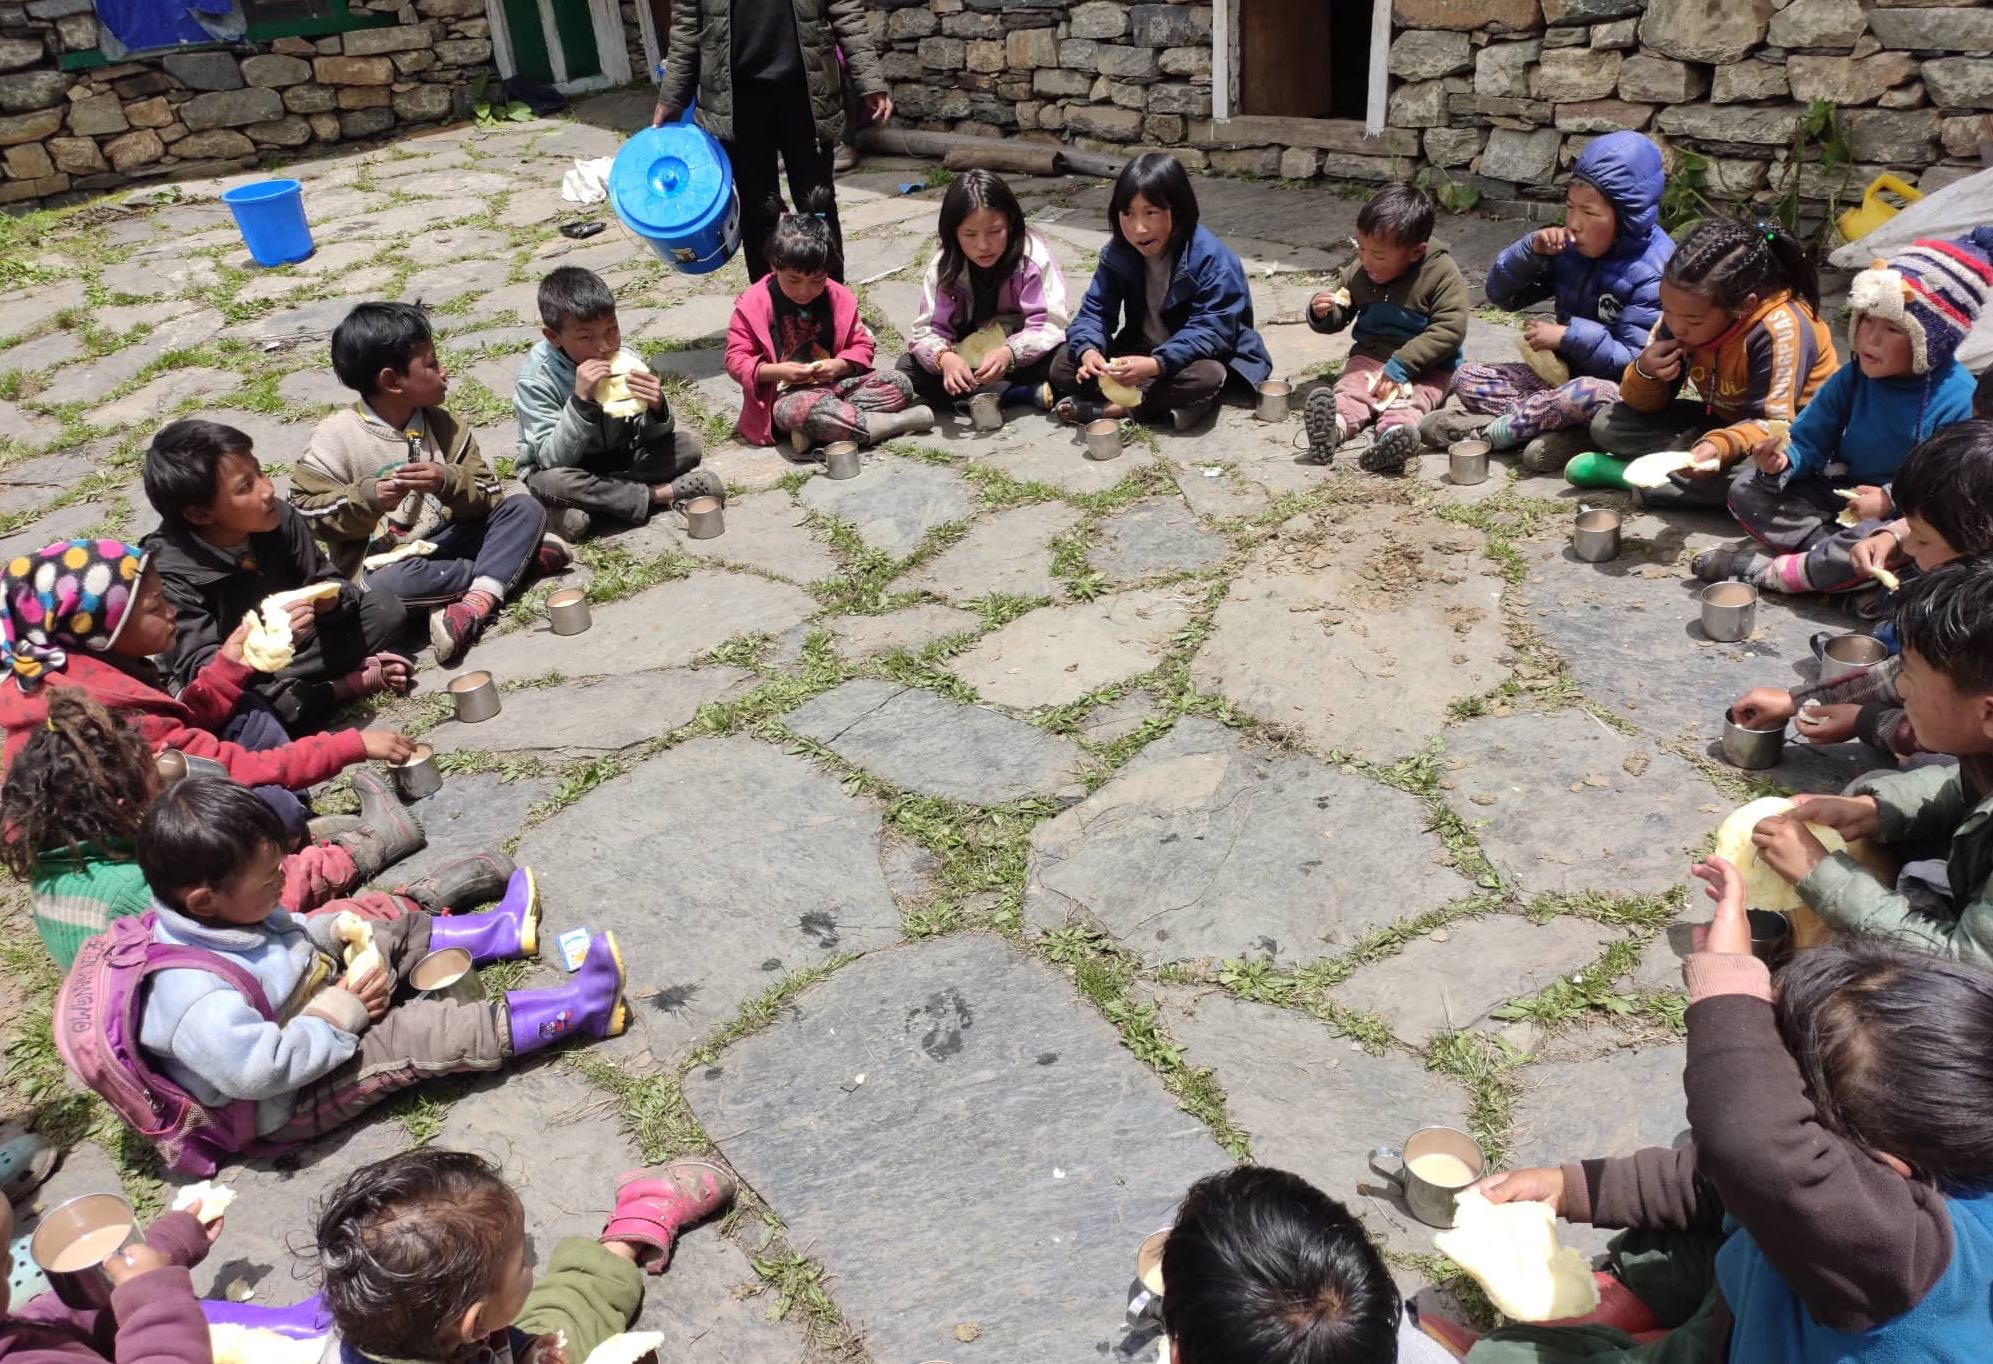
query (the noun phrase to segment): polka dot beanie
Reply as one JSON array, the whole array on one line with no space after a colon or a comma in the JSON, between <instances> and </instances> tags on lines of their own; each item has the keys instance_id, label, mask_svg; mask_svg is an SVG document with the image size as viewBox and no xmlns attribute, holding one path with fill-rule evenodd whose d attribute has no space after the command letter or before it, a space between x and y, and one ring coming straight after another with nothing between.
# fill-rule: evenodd
<instances>
[{"instance_id":1,"label":"polka dot beanie","mask_svg":"<svg viewBox=\"0 0 1993 1364\"><path fill-rule=\"evenodd\" d=\"M24 691L32 691L47 673L63 671L72 648L103 654L111 648L126 620L146 561L143 551L113 539L78 539L56 543L8 561L0 578L0 599L4 599L4 612L0 612L0 647L13 676Z\"/></svg>"},{"instance_id":2,"label":"polka dot beanie","mask_svg":"<svg viewBox=\"0 0 1993 1364\"><path fill-rule=\"evenodd\" d=\"M1886 261L1879 260L1856 277L1850 287L1851 330L1869 315L1894 325L1906 333L1912 345L1914 373L1924 376L1948 364L1976 322L1993 287L1993 228L1981 227L1965 237L1947 240L1919 239Z\"/></svg>"}]
</instances>

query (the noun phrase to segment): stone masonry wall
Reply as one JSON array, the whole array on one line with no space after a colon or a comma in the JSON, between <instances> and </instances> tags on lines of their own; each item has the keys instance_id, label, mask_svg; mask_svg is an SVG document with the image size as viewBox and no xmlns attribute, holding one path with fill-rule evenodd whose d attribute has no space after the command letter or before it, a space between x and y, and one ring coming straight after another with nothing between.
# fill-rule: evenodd
<instances>
[{"instance_id":1,"label":"stone masonry wall","mask_svg":"<svg viewBox=\"0 0 1993 1364\"><path fill-rule=\"evenodd\" d=\"M279 38L266 43L173 52L70 73L57 67L59 53L97 48L97 26L90 0L0 0L0 206L54 204L147 178L209 175L252 166L267 154L293 155L306 146L374 136L398 127L468 116L475 82L495 72L483 0L355 0L351 8L394 14L396 24L319 38Z\"/></svg>"},{"instance_id":2,"label":"stone masonry wall","mask_svg":"<svg viewBox=\"0 0 1993 1364\"><path fill-rule=\"evenodd\" d=\"M1395 0L1387 129L1375 139L1352 121L1248 117L1212 122L1211 5L1094 0L1031 9L1034 0L889 0L871 15L898 108L917 127L1071 142L1103 151L1168 146L1197 169L1299 179L1320 175L1377 182L1419 174L1473 183L1489 200L1553 197L1552 181L1593 135L1624 128L1645 131L1666 149L1691 148L1706 158L1705 189L1713 198L1775 200L1792 187L1815 204L1859 189L1884 169L1896 169L1929 191L1977 170L1984 112L1993 108L1993 0ZM1813 99L1833 102L1853 166L1829 170L1812 147L1792 166L1793 131Z\"/></svg>"}]
</instances>

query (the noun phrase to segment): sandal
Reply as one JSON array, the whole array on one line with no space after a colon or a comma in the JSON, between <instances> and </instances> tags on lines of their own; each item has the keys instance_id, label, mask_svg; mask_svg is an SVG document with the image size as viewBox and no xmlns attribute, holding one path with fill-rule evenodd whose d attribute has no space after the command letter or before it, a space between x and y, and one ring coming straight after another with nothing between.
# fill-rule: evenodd
<instances>
[{"instance_id":1,"label":"sandal","mask_svg":"<svg viewBox=\"0 0 1993 1364\"><path fill-rule=\"evenodd\" d=\"M712 1215L733 1200L738 1187L734 1178L721 1167L705 1161L681 1160L656 1169L626 1173L619 1182L615 1207L600 1238L605 1243L628 1243L638 1248L638 1265L651 1275L662 1274L670 1261L675 1237L688 1225Z\"/></svg>"},{"instance_id":2,"label":"sandal","mask_svg":"<svg viewBox=\"0 0 1993 1364\"><path fill-rule=\"evenodd\" d=\"M356 700L390 692L398 696L406 696L413 689L415 668L413 661L402 655L392 652L384 652L368 656L360 667L342 678L338 685L347 693L343 699ZM399 684L390 683L387 676L387 667L390 662L399 662L406 670L406 678Z\"/></svg>"},{"instance_id":3,"label":"sandal","mask_svg":"<svg viewBox=\"0 0 1993 1364\"><path fill-rule=\"evenodd\" d=\"M1076 397L1068 397L1059 400L1052 408L1053 413L1063 424L1083 426L1105 418L1104 404Z\"/></svg>"},{"instance_id":4,"label":"sandal","mask_svg":"<svg viewBox=\"0 0 1993 1364\"><path fill-rule=\"evenodd\" d=\"M60 1159L61 1152L43 1136L30 1131L20 1131L0 1143L0 1193L11 1203L17 1206L47 1179Z\"/></svg>"}]
</instances>

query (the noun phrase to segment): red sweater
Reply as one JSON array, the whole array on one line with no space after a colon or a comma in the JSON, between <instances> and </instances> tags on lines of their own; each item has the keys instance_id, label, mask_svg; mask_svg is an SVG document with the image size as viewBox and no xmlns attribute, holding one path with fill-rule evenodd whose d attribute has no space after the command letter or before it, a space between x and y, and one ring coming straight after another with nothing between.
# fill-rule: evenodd
<instances>
[{"instance_id":1,"label":"red sweater","mask_svg":"<svg viewBox=\"0 0 1993 1364\"><path fill-rule=\"evenodd\" d=\"M254 671L217 653L176 698L97 655L71 652L64 671L45 673L42 686L25 694L14 677L0 682L0 727L5 730L4 765L9 767L32 733L46 722L49 687L81 687L88 696L133 724L155 752L171 748L224 763L233 779L245 785L279 785L296 791L331 778L347 766L367 760L364 744L357 729L310 736L269 751L251 751L215 737L232 713Z\"/></svg>"},{"instance_id":2,"label":"red sweater","mask_svg":"<svg viewBox=\"0 0 1993 1364\"><path fill-rule=\"evenodd\" d=\"M63 1305L52 1293L41 1295L0 1320L0 1362L16 1364L212 1364L210 1331L193 1289L189 1268L203 1260L209 1248L205 1231L191 1213L167 1213L148 1229L144 1240L166 1258L168 1266L137 1277L115 1289L108 1310L74 1310Z\"/></svg>"}]
</instances>

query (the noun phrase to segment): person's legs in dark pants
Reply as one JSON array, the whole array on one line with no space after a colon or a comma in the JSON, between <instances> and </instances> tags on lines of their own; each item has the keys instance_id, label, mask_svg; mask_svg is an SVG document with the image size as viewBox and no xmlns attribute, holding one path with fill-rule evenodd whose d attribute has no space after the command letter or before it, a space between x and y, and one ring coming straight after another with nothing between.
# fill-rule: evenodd
<instances>
[{"instance_id":1,"label":"person's legs in dark pants","mask_svg":"<svg viewBox=\"0 0 1993 1364\"><path fill-rule=\"evenodd\" d=\"M834 198L834 148L818 141L815 122L804 85L800 81L783 92L776 107L775 136L786 172L791 206L800 212L809 203L811 194L819 188L832 191L825 196L824 214L834 251L829 277L842 283L844 279L841 227Z\"/></svg>"},{"instance_id":2,"label":"person's legs in dark pants","mask_svg":"<svg viewBox=\"0 0 1993 1364\"><path fill-rule=\"evenodd\" d=\"M342 602L335 610L318 615L311 635L295 652L292 663L276 675L259 678L252 687L266 699L293 737L319 729L340 699L333 685L363 673L374 655L397 650L407 633L408 608L391 590L377 589L362 592L356 602ZM362 689L369 695L381 688L366 689L364 677Z\"/></svg>"},{"instance_id":3,"label":"person's legs in dark pants","mask_svg":"<svg viewBox=\"0 0 1993 1364\"><path fill-rule=\"evenodd\" d=\"M639 451L632 462L619 466L567 467L536 471L527 477L527 486L537 500L548 509L578 508L595 520L628 526L646 524L656 509L651 488L670 484L700 466L702 455L701 443L695 433L680 429L673 432L669 447Z\"/></svg>"},{"instance_id":4,"label":"person's legs in dark pants","mask_svg":"<svg viewBox=\"0 0 1993 1364\"><path fill-rule=\"evenodd\" d=\"M264 698L253 691L245 691L217 737L251 751L267 751L291 743L291 738L276 712ZM279 785L262 785L252 789L283 821L291 847L304 841L311 812L299 795Z\"/></svg>"},{"instance_id":5,"label":"person's legs in dark pants","mask_svg":"<svg viewBox=\"0 0 1993 1364\"><path fill-rule=\"evenodd\" d=\"M1175 413L1192 411L1215 400L1224 386L1228 371L1223 363L1209 358L1193 361L1176 372L1151 384L1135 414L1138 419L1155 420Z\"/></svg>"},{"instance_id":6,"label":"person's legs in dark pants","mask_svg":"<svg viewBox=\"0 0 1993 1364\"><path fill-rule=\"evenodd\" d=\"M777 191L777 142L767 96L756 86L736 89L733 138L723 144L732 167L740 209L740 231L750 282L760 281L769 272L764 249L776 223L769 202Z\"/></svg>"},{"instance_id":7,"label":"person's legs in dark pants","mask_svg":"<svg viewBox=\"0 0 1993 1364\"><path fill-rule=\"evenodd\" d=\"M941 375L928 370L909 353L901 356L895 367L912 384L917 400L934 408L938 414L950 411L956 402L965 400L967 395L957 396L947 391Z\"/></svg>"},{"instance_id":8,"label":"person's legs in dark pants","mask_svg":"<svg viewBox=\"0 0 1993 1364\"><path fill-rule=\"evenodd\" d=\"M1637 410L1622 402L1613 402L1593 418L1591 429L1594 448L1617 457L1631 458L1693 445L1692 435L1698 436L1715 424L1702 404L1685 400L1676 400L1660 411L1652 413Z\"/></svg>"},{"instance_id":9,"label":"person's legs in dark pants","mask_svg":"<svg viewBox=\"0 0 1993 1364\"><path fill-rule=\"evenodd\" d=\"M517 587L534 561L545 529L547 511L532 496L515 494L504 499L484 521L451 523L428 536L437 550L428 556L406 558L367 575L368 587L383 587L400 597L412 611L449 604L475 588L502 599Z\"/></svg>"}]
</instances>

